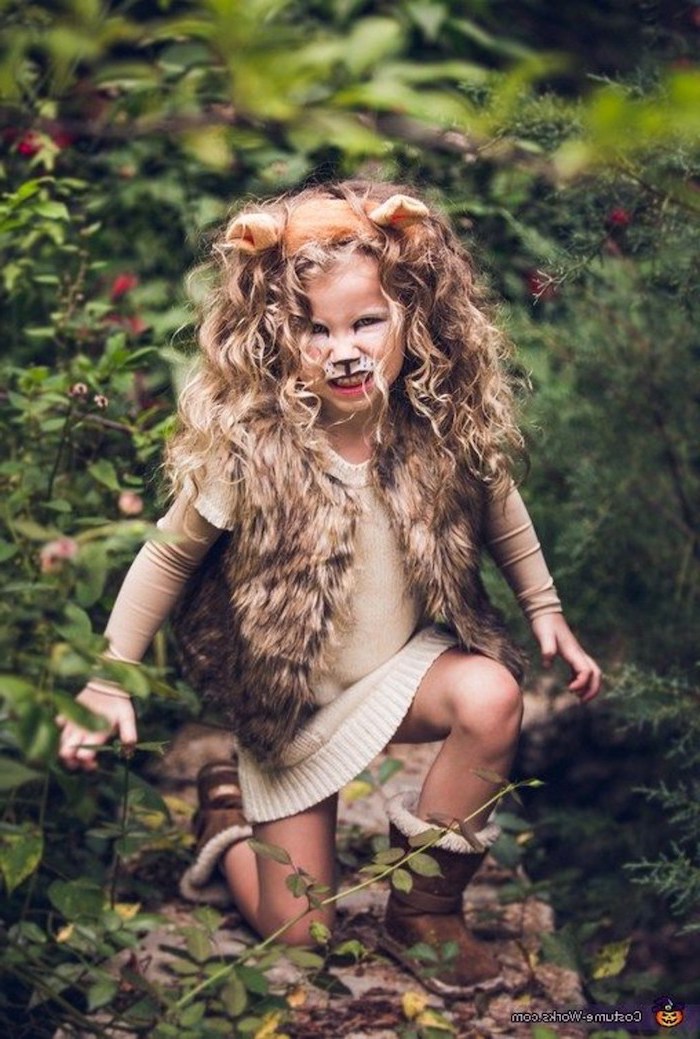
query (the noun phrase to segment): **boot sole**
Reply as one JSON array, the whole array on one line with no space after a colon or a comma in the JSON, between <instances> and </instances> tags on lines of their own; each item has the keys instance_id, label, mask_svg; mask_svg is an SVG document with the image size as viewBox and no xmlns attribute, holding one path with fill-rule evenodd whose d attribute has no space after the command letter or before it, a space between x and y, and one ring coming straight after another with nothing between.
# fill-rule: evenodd
<instances>
[{"instance_id":1,"label":"boot sole","mask_svg":"<svg viewBox=\"0 0 700 1039\"><path fill-rule=\"evenodd\" d=\"M405 948L393 939L386 931L382 929L378 938L378 947L389 954L401 966L410 972L422 985L427 990L437 995L447 998L467 998L478 993L492 993L503 988L505 984L502 978L498 976L475 982L470 985L454 985L441 981L436 977L426 977L420 968L420 964L413 958L407 955Z\"/></svg>"}]
</instances>

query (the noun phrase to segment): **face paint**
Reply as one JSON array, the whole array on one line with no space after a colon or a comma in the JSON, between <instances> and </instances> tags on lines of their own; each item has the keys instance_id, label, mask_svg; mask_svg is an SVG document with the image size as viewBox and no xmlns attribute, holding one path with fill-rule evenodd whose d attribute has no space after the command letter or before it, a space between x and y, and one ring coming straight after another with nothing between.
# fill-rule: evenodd
<instances>
[{"instance_id":1,"label":"face paint","mask_svg":"<svg viewBox=\"0 0 700 1039\"><path fill-rule=\"evenodd\" d=\"M375 359L363 354L360 357L337 361L329 361L324 364L324 371L327 379L333 379L351 376L359 372L371 372L375 370L376 364Z\"/></svg>"}]
</instances>

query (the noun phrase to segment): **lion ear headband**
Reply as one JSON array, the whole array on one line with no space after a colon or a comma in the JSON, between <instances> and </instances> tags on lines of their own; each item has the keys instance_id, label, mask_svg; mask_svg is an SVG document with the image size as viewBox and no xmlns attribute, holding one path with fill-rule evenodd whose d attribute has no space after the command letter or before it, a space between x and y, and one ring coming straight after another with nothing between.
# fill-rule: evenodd
<instances>
[{"instance_id":1,"label":"lion ear headband","mask_svg":"<svg viewBox=\"0 0 700 1039\"><path fill-rule=\"evenodd\" d=\"M282 243L288 253L294 253L310 240L326 244L351 238L368 231L367 222L378 228L392 228L402 231L424 221L429 215L429 210L419 199L397 193L379 205L369 198L364 204L366 220L343 199L316 199L303 202L293 208L286 222L270 213L243 214L235 218L226 231L225 242L244 253L257 254Z\"/></svg>"}]
</instances>

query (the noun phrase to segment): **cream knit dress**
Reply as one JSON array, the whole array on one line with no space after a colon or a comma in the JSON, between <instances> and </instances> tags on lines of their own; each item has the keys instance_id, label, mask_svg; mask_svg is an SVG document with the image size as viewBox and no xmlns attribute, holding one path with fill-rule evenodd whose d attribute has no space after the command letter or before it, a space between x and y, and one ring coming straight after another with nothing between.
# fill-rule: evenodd
<instances>
[{"instance_id":1,"label":"cream knit dress","mask_svg":"<svg viewBox=\"0 0 700 1039\"><path fill-rule=\"evenodd\" d=\"M326 673L315 675L312 685L320 708L288 748L282 767L264 769L247 753L240 754L240 776L246 816L250 822L271 821L300 812L335 792L365 768L394 735L406 713L429 666L457 640L423 619L422 604L407 593L400 553L384 507L369 480L369 462L355 465L334 454L330 471L355 491L364 510L357 531L352 619ZM141 660L156 633L179 598L187 582L223 529L232 529L236 503L233 486L214 472L205 480L197 496L187 487L156 525L168 540L151 540L142 547L124 578L105 632L109 643L108 657L134 662ZM528 514L515 487L502 503L490 503L485 522L486 544L529 618L562 610ZM114 684L93 679L92 688L114 691Z\"/></svg>"},{"instance_id":2,"label":"cream knit dress","mask_svg":"<svg viewBox=\"0 0 700 1039\"><path fill-rule=\"evenodd\" d=\"M456 637L422 620L423 604L409 594L403 575L400 552L385 507L370 482L369 463L353 464L333 453L331 473L354 490L363 509L356 536L351 624L334 650L329 670L311 679L319 708L288 748L281 767L263 769L248 752L239 751L239 772L246 817L251 822L265 822L296 814L333 794L363 770L391 739L408 710L425 673L440 654L457 643ZM526 574L518 574L515 591L525 599L528 616L562 609L523 506L519 524L504 515L507 530L492 529L491 550L500 540L516 546L518 558L498 559L505 569L525 563ZM230 529L233 502L229 485L217 479L209 481L193 502L198 513L216 528Z\"/></svg>"}]
</instances>

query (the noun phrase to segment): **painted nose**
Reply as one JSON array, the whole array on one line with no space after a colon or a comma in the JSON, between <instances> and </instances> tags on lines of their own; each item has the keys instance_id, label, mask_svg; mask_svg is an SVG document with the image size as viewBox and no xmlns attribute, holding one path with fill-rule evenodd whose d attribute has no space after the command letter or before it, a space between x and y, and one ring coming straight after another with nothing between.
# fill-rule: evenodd
<instances>
[{"instance_id":1,"label":"painted nose","mask_svg":"<svg viewBox=\"0 0 700 1039\"><path fill-rule=\"evenodd\" d=\"M324 366L325 373L330 378L337 378L345 376L350 376L359 372L368 371L372 371L375 366L374 361L365 354L361 354L357 357L353 358L345 358L337 360L329 360Z\"/></svg>"}]
</instances>

